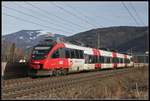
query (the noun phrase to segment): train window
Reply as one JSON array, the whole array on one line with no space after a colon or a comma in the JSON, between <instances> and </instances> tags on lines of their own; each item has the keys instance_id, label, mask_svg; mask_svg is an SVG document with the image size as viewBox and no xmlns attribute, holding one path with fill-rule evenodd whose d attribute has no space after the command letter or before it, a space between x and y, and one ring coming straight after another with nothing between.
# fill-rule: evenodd
<instances>
[{"instance_id":1,"label":"train window","mask_svg":"<svg viewBox=\"0 0 150 101\"><path fill-rule=\"evenodd\" d=\"M106 62L105 61L104 56L102 56L101 59L102 59L102 63Z\"/></svg>"},{"instance_id":2,"label":"train window","mask_svg":"<svg viewBox=\"0 0 150 101\"><path fill-rule=\"evenodd\" d=\"M75 58L75 54L74 49L69 50L71 51L71 58Z\"/></svg>"},{"instance_id":3,"label":"train window","mask_svg":"<svg viewBox=\"0 0 150 101\"><path fill-rule=\"evenodd\" d=\"M98 63L98 57L96 56L89 55L85 55L85 61L88 63Z\"/></svg>"},{"instance_id":4,"label":"train window","mask_svg":"<svg viewBox=\"0 0 150 101\"><path fill-rule=\"evenodd\" d=\"M85 58L83 56L83 51L81 50L79 50L80 55L80 59L81 59Z\"/></svg>"},{"instance_id":5,"label":"train window","mask_svg":"<svg viewBox=\"0 0 150 101\"><path fill-rule=\"evenodd\" d=\"M92 63L93 60L91 55L89 55L89 59L88 63Z\"/></svg>"},{"instance_id":6,"label":"train window","mask_svg":"<svg viewBox=\"0 0 150 101\"><path fill-rule=\"evenodd\" d=\"M88 63L89 59L89 57L86 53L84 56L85 60L85 63Z\"/></svg>"},{"instance_id":7,"label":"train window","mask_svg":"<svg viewBox=\"0 0 150 101\"><path fill-rule=\"evenodd\" d=\"M95 63L95 56L92 56L92 63Z\"/></svg>"},{"instance_id":8,"label":"train window","mask_svg":"<svg viewBox=\"0 0 150 101\"><path fill-rule=\"evenodd\" d=\"M65 51L65 56L66 58L70 58L71 57L70 54L70 49L66 48Z\"/></svg>"},{"instance_id":9,"label":"train window","mask_svg":"<svg viewBox=\"0 0 150 101\"><path fill-rule=\"evenodd\" d=\"M65 58L65 49L64 48L60 48L59 51L60 58Z\"/></svg>"},{"instance_id":10,"label":"train window","mask_svg":"<svg viewBox=\"0 0 150 101\"><path fill-rule=\"evenodd\" d=\"M107 61L107 59L104 55L104 63L108 62Z\"/></svg>"},{"instance_id":11,"label":"train window","mask_svg":"<svg viewBox=\"0 0 150 101\"><path fill-rule=\"evenodd\" d=\"M75 50L75 54L77 59L80 59L80 54L79 50Z\"/></svg>"},{"instance_id":12,"label":"train window","mask_svg":"<svg viewBox=\"0 0 150 101\"><path fill-rule=\"evenodd\" d=\"M91 55L91 63L94 63L94 56Z\"/></svg>"},{"instance_id":13,"label":"train window","mask_svg":"<svg viewBox=\"0 0 150 101\"><path fill-rule=\"evenodd\" d=\"M104 63L104 58L105 57L101 56L99 58L100 62L99 60L100 63Z\"/></svg>"},{"instance_id":14,"label":"train window","mask_svg":"<svg viewBox=\"0 0 150 101\"><path fill-rule=\"evenodd\" d=\"M122 58L122 63L124 63L124 58Z\"/></svg>"},{"instance_id":15,"label":"train window","mask_svg":"<svg viewBox=\"0 0 150 101\"><path fill-rule=\"evenodd\" d=\"M116 62L119 63L119 58L118 59L117 57Z\"/></svg>"},{"instance_id":16,"label":"train window","mask_svg":"<svg viewBox=\"0 0 150 101\"><path fill-rule=\"evenodd\" d=\"M108 63L109 61L108 57L105 57L105 63Z\"/></svg>"},{"instance_id":17,"label":"train window","mask_svg":"<svg viewBox=\"0 0 150 101\"><path fill-rule=\"evenodd\" d=\"M108 57L110 58L110 63L112 63L112 57Z\"/></svg>"},{"instance_id":18,"label":"train window","mask_svg":"<svg viewBox=\"0 0 150 101\"><path fill-rule=\"evenodd\" d=\"M55 50L55 51L52 55L51 57L54 58L59 58L59 49Z\"/></svg>"},{"instance_id":19,"label":"train window","mask_svg":"<svg viewBox=\"0 0 150 101\"><path fill-rule=\"evenodd\" d=\"M122 57L122 63L124 63L124 59Z\"/></svg>"},{"instance_id":20,"label":"train window","mask_svg":"<svg viewBox=\"0 0 150 101\"><path fill-rule=\"evenodd\" d=\"M118 62L116 63L121 63L121 59L119 58L118 57Z\"/></svg>"},{"instance_id":21,"label":"train window","mask_svg":"<svg viewBox=\"0 0 150 101\"><path fill-rule=\"evenodd\" d=\"M120 58L120 63L123 63L123 58Z\"/></svg>"},{"instance_id":22,"label":"train window","mask_svg":"<svg viewBox=\"0 0 150 101\"><path fill-rule=\"evenodd\" d=\"M110 63L110 57L106 57L107 59L107 63Z\"/></svg>"},{"instance_id":23,"label":"train window","mask_svg":"<svg viewBox=\"0 0 150 101\"><path fill-rule=\"evenodd\" d=\"M75 58L80 59L80 54L79 50L75 50Z\"/></svg>"},{"instance_id":24,"label":"train window","mask_svg":"<svg viewBox=\"0 0 150 101\"><path fill-rule=\"evenodd\" d=\"M113 63L119 63L119 59L116 57L112 59Z\"/></svg>"},{"instance_id":25,"label":"train window","mask_svg":"<svg viewBox=\"0 0 150 101\"><path fill-rule=\"evenodd\" d=\"M98 63L98 56L95 56L95 63Z\"/></svg>"},{"instance_id":26,"label":"train window","mask_svg":"<svg viewBox=\"0 0 150 101\"><path fill-rule=\"evenodd\" d=\"M130 63L130 60L129 59L125 59L125 63Z\"/></svg>"},{"instance_id":27,"label":"train window","mask_svg":"<svg viewBox=\"0 0 150 101\"><path fill-rule=\"evenodd\" d=\"M130 63L130 61L131 60L127 59L127 63Z\"/></svg>"},{"instance_id":28,"label":"train window","mask_svg":"<svg viewBox=\"0 0 150 101\"><path fill-rule=\"evenodd\" d=\"M93 62L91 63L97 63L97 56L93 56Z\"/></svg>"},{"instance_id":29,"label":"train window","mask_svg":"<svg viewBox=\"0 0 150 101\"><path fill-rule=\"evenodd\" d=\"M125 59L125 63L127 63L127 59Z\"/></svg>"}]
</instances>

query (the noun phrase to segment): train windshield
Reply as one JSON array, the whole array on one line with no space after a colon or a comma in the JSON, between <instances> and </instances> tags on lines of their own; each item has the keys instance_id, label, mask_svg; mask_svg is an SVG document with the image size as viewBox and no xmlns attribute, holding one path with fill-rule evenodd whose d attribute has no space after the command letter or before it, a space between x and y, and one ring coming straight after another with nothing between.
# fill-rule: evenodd
<instances>
[{"instance_id":1,"label":"train windshield","mask_svg":"<svg viewBox=\"0 0 150 101\"><path fill-rule=\"evenodd\" d=\"M37 60L45 59L52 47L53 46L37 46L35 47L34 48L34 49L32 53L32 59Z\"/></svg>"}]
</instances>

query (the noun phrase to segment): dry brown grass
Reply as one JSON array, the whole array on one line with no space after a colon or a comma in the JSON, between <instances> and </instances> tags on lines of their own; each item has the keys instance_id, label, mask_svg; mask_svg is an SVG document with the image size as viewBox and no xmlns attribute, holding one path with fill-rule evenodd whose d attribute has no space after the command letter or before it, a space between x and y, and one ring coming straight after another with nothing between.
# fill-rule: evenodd
<instances>
[{"instance_id":1,"label":"dry brown grass","mask_svg":"<svg viewBox=\"0 0 150 101\"><path fill-rule=\"evenodd\" d=\"M52 95L51 95L48 97L59 99L148 99L148 90L149 92L148 83L148 67L137 67L139 68L135 68L128 71L130 72L118 76L118 75L107 78L100 79L99 81L90 82L83 84L79 86L75 86L70 88L65 89L56 94Z\"/></svg>"}]
</instances>

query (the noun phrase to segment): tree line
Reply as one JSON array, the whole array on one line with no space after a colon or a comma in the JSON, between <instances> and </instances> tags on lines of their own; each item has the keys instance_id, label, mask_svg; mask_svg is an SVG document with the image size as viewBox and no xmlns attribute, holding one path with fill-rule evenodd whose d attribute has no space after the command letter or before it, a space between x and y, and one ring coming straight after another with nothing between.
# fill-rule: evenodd
<instances>
[{"instance_id":1,"label":"tree line","mask_svg":"<svg viewBox=\"0 0 150 101\"><path fill-rule=\"evenodd\" d=\"M25 59L27 62L29 59L30 53L31 51L26 52L22 49L17 47L15 43L8 42L6 41L2 41L2 45L1 58L2 62L11 62L9 63L19 62L20 59Z\"/></svg>"}]
</instances>

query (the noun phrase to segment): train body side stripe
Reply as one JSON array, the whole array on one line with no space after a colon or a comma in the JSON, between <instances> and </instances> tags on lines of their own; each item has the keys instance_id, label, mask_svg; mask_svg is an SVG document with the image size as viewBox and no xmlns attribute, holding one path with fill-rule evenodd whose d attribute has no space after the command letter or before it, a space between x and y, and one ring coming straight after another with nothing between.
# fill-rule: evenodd
<instances>
[{"instance_id":1,"label":"train body side stripe","mask_svg":"<svg viewBox=\"0 0 150 101\"><path fill-rule=\"evenodd\" d=\"M127 59L127 55L125 53L124 58L125 59ZM125 67L127 67L127 63L123 63L125 64Z\"/></svg>"},{"instance_id":2,"label":"train body side stripe","mask_svg":"<svg viewBox=\"0 0 150 101\"><path fill-rule=\"evenodd\" d=\"M98 57L96 58L99 59L100 54L99 50L98 50L94 48L92 49L93 51L93 55ZM96 69L101 68L101 64L99 63L95 63L95 67ZM98 59L97 61L99 61Z\"/></svg>"},{"instance_id":3,"label":"train body side stripe","mask_svg":"<svg viewBox=\"0 0 150 101\"><path fill-rule=\"evenodd\" d=\"M117 57L117 53L116 52L112 52L112 57L115 58ZM113 68L117 68L117 63L113 63Z\"/></svg>"}]
</instances>

